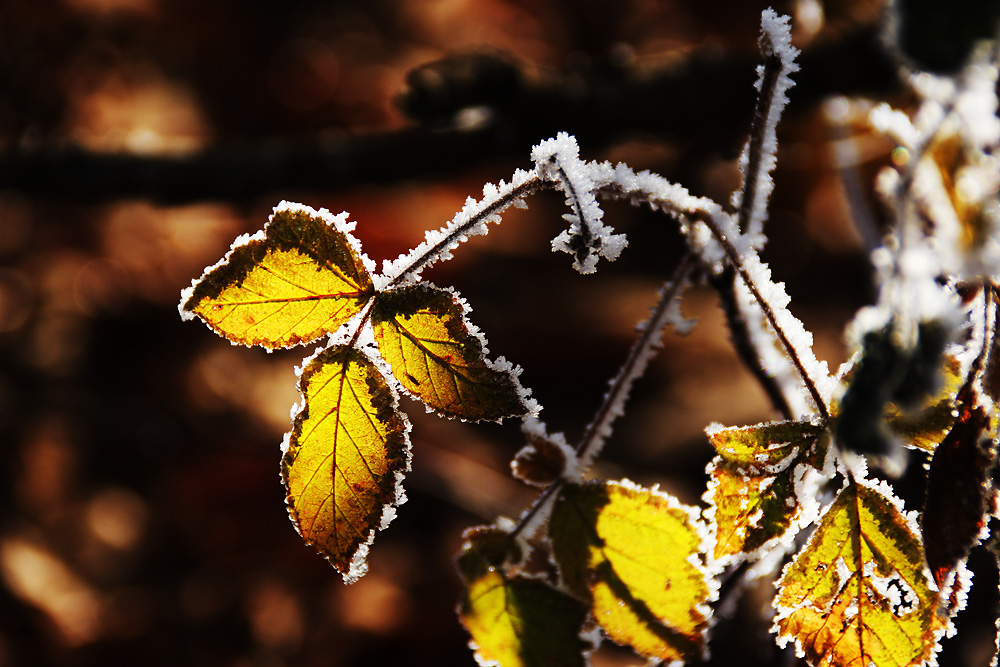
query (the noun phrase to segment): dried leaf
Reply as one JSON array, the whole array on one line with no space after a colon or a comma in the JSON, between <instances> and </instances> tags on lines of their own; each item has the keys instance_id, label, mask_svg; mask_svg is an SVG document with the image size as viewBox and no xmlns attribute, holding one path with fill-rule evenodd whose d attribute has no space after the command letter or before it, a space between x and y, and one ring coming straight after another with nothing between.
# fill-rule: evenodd
<instances>
[{"instance_id":1,"label":"dried leaf","mask_svg":"<svg viewBox=\"0 0 1000 667\"><path fill-rule=\"evenodd\" d=\"M995 492L991 480L991 469L996 459L995 442L995 427L984 409L975 404L972 391L964 391L959 416L951 430L934 451L928 474L925 508L921 518L921 530L925 540L928 564L939 588L943 590L950 575L966 558L970 550L980 539L992 509Z\"/></svg>"}]
</instances>

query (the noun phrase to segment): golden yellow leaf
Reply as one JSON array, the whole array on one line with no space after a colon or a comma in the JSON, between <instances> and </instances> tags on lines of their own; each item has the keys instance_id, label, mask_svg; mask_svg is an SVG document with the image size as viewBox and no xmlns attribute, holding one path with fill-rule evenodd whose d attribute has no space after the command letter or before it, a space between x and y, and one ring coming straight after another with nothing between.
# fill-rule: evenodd
<instances>
[{"instance_id":1,"label":"golden yellow leaf","mask_svg":"<svg viewBox=\"0 0 1000 667\"><path fill-rule=\"evenodd\" d=\"M384 528L402 498L401 477L409 468L408 422L396 406L396 397L375 365L361 351L346 347L333 347L318 353L302 371L298 383L305 402L294 420L282 461L282 476L286 486L289 514L298 531L306 542L315 546L349 582L365 572L364 558L376 528Z\"/></svg>"},{"instance_id":2,"label":"golden yellow leaf","mask_svg":"<svg viewBox=\"0 0 1000 667\"><path fill-rule=\"evenodd\" d=\"M595 482L582 485L567 484L561 491L551 517L549 531L554 555L566 584L571 591L590 601L592 613L606 634L614 641L630 646L641 655L667 661L693 658L703 654L708 612L705 604L713 593L706 572L697 563L702 547L702 538L694 523L694 512L663 492L642 488L627 482Z\"/></svg>"},{"instance_id":3,"label":"golden yellow leaf","mask_svg":"<svg viewBox=\"0 0 1000 667\"><path fill-rule=\"evenodd\" d=\"M827 453L829 438L821 425L809 422L784 421L734 428L711 427L706 431L719 456L709 465L710 483L704 499L710 504L709 516L715 527L714 559L721 561L742 554L753 554L774 540L783 538L793 526L808 522L803 515L803 499L798 498L796 491L804 477L822 468Z\"/></svg>"},{"instance_id":4,"label":"golden yellow leaf","mask_svg":"<svg viewBox=\"0 0 1000 667\"><path fill-rule=\"evenodd\" d=\"M778 421L744 427L711 427L706 431L710 442L724 460L735 469L762 474L786 466L788 461L794 458L815 459L814 454L825 454L825 448L820 452L812 452L825 430L821 424L803 421Z\"/></svg>"},{"instance_id":5,"label":"golden yellow leaf","mask_svg":"<svg viewBox=\"0 0 1000 667\"><path fill-rule=\"evenodd\" d=\"M512 416L523 416L529 412L515 379L509 372L488 362L485 357L482 340L471 331L465 317L466 309L453 293L422 283L396 290L380 293L373 304L371 319L381 355L389 364L395 377L410 392L439 413L472 421L495 420Z\"/></svg>"},{"instance_id":6,"label":"golden yellow leaf","mask_svg":"<svg viewBox=\"0 0 1000 667\"><path fill-rule=\"evenodd\" d=\"M220 263L212 267L183 294L180 308L182 316L197 315L219 334L236 343L281 348L309 342L335 330L357 313L374 294L372 281L361 257L348 236L350 228L342 219L306 207L278 206L261 233L240 239Z\"/></svg>"},{"instance_id":7,"label":"golden yellow leaf","mask_svg":"<svg viewBox=\"0 0 1000 667\"><path fill-rule=\"evenodd\" d=\"M584 652L593 648L580 637L588 611L582 603L539 580L516 575L511 576L487 564L475 550L467 550L458 558L458 567L467 585L459 610L460 620L471 636L478 662L503 667L583 667L586 663Z\"/></svg>"},{"instance_id":8,"label":"golden yellow leaf","mask_svg":"<svg viewBox=\"0 0 1000 667\"><path fill-rule=\"evenodd\" d=\"M938 614L939 595L928 577L923 547L914 527L887 495L887 487L881 490L865 482L850 481L824 515L810 541L783 573L775 603L778 613L775 627L784 641L794 639L811 664L817 667L904 667L921 665L935 654L946 624Z\"/></svg>"}]
</instances>

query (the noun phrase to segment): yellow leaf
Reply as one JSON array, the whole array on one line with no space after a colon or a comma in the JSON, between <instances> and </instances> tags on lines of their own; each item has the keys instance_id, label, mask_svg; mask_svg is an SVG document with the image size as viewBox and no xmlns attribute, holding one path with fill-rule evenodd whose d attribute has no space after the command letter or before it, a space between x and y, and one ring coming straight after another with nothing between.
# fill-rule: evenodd
<instances>
[{"instance_id":1,"label":"yellow leaf","mask_svg":"<svg viewBox=\"0 0 1000 667\"><path fill-rule=\"evenodd\" d=\"M706 430L710 441L720 455L709 465L710 483L704 499L710 504L709 516L715 527L714 559L721 561L742 554L753 554L774 540L784 538L792 527L808 523L809 516L803 514L803 499L797 498L796 489L804 487L803 478L822 468L828 448L829 439L822 426L809 422L784 421L737 428L712 427Z\"/></svg>"},{"instance_id":2,"label":"yellow leaf","mask_svg":"<svg viewBox=\"0 0 1000 667\"><path fill-rule=\"evenodd\" d=\"M372 323L381 354L389 364L395 377L410 392L439 413L472 421L495 420L512 416L523 416L529 412L515 379L509 372L488 362L485 358L482 340L471 331L465 317L466 309L453 293L422 283L397 290L379 293L372 308Z\"/></svg>"},{"instance_id":3,"label":"yellow leaf","mask_svg":"<svg viewBox=\"0 0 1000 667\"><path fill-rule=\"evenodd\" d=\"M883 492L865 482L850 481L828 510L805 548L783 572L775 602L778 613L775 627L785 641L794 639L811 664L817 667L904 667L921 665L935 654L946 623L937 615L939 595L928 577L923 547L912 524Z\"/></svg>"},{"instance_id":4,"label":"yellow leaf","mask_svg":"<svg viewBox=\"0 0 1000 667\"><path fill-rule=\"evenodd\" d=\"M805 458L802 454L811 454L824 430L820 424L802 421L779 421L744 427L711 427L706 430L709 440L726 463L738 470L758 473L773 472L778 467L785 467L792 458ZM815 454L825 454L825 449ZM821 459L817 465L823 465Z\"/></svg>"},{"instance_id":5,"label":"yellow leaf","mask_svg":"<svg viewBox=\"0 0 1000 667\"><path fill-rule=\"evenodd\" d=\"M516 575L511 576L489 565L474 550L467 550L458 558L458 567L466 582L466 588L459 610L460 620L471 636L479 664L506 667L582 667L586 664L584 652L594 648L580 637L587 612L586 607L577 600L539 580Z\"/></svg>"},{"instance_id":6,"label":"yellow leaf","mask_svg":"<svg viewBox=\"0 0 1000 667\"><path fill-rule=\"evenodd\" d=\"M593 615L607 635L616 642L630 646L644 656L666 661L688 659L702 655L708 614L706 603L713 592L703 567L696 564L702 548L702 538L694 524L694 511L660 491L641 488L628 482L595 482L582 485L566 485L561 492L551 517L549 530L555 558L568 588L590 602Z\"/></svg>"},{"instance_id":7,"label":"yellow leaf","mask_svg":"<svg viewBox=\"0 0 1000 667\"><path fill-rule=\"evenodd\" d=\"M212 267L182 295L181 314L186 317L196 314L219 334L236 343L281 348L309 342L335 330L358 312L374 293L371 278L348 234L350 228L341 217L333 218L328 212L287 205L275 209L263 232L239 240L220 263Z\"/></svg>"},{"instance_id":8,"label":"yellow leaf","mask_svg":"<svg viewBox=\"0 0 1000 667\"><path fill-rule=\"evenodd\" d=\"M946 356L941 371L944 380L940 389L935 395L929 396L918 410L911 412L904 412L892 403L888 404L886 411L886 422L892 432L899 437L906 446L932 452L943 439L954 425L957 411L955 397L965 380L961 375L961 366L958 360L951 356Z\"/></svg>"},{"instance_id":9,"label":"yellow leaf","mask_svg":"<svg viewBox=\"0 0 1000 667\"><path fill-rule=\"evenodd\" d=\"M396 397L375 365L360 351L345 346L323 350L307 364L300 375L299 386L305 402L294 420L282 461L282 476L285 483L290 517L305 541L315 546L350 583L365 572L364 558L376 528L383 528L394 515L394 507L402 501L401 480L409 465L408 422L396 406Z\"/></svg>"},{"instance_id":10,"label":"yellow leaf","mask_svg":"<svg viewBox=\"0 0 1000 667\"><path fill-rule=\"evenodd\" d=\"M741 554L752 554L772 540L783 536L801 512L801 504L795 494L792 474L796 468L791 465L776 476L749 476L736 471L717 458L709 468L711 480L706 497L713 511L710 515L716 526L716 536L713 557L719 561Z\"/></svg>"}]
</instances>

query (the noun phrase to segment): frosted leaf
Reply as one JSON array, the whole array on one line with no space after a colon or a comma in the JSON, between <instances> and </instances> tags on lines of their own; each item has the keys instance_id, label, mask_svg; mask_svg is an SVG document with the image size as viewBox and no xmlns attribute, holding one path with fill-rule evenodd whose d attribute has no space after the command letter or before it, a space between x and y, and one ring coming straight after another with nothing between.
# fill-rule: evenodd
<instances>
[{"instance_id":1,"label":"frosted leaf","mask_svg":"<svg viewBox=\"0 0 1000 667\"><path fill-rule=\"evenodd\" d=\"M611 165L583 162L579 157L579 148L574 137L560 132L556 138L545 140L533 148L532 155L539 177L554 183L566 196L566 202L573 212L563 217L571 224L551 242L553 251L562 251L574 256L574 268L582 274L593 273L601 256L613 262L628 243L623 234L613 234L613 228L602 224L603 212L597 202L595 195L599 182L606 182Z\"/></svg>"}]
</instances>

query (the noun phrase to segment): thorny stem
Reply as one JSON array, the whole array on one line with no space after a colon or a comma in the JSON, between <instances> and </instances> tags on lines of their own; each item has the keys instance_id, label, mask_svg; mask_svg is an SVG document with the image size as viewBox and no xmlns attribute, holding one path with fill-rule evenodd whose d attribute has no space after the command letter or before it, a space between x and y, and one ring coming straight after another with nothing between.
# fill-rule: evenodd
<instances>
[{"instance_id":1,"label":"thorny stem","mask_svg":"<svg viewBox=\"0 0 1000 667\"><path fill-rule=\"evenodd\" d=\"M582 463L595 456L612 422L618 415L615 407L619 405L643 370L641 362L649 350L658 343L664 324L663 320L668 310L687 284L696 264L693 254L687 251L681 260L670 280L663 287L660 297L638 339L634 342L624 363L591 422L574 449ZM552 498L565 483L565 478L559 478L547 486L509 534L514 540L541 511L550 511Z\"/></svg>"},{"instance_id":2,"label":"thorny stem","mask_svg":"<svg viewBox=\"0 0 1000 667\"><path fill-rule=\"evenodd\" d=\"M822 419L827 422L830 417L829 411L815 383L806 370L797 352L778 323L771 305L761 295L755 283L749 275L738 252L723 232L709 216L701 216L701 220L708 228L723 249L730 263L740 275L752 295L764 314L776 336L796 370L810 395Z\"/></svg>"}]
</instances>

